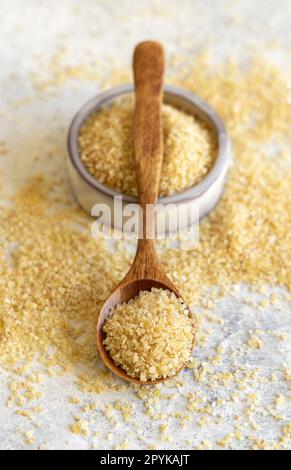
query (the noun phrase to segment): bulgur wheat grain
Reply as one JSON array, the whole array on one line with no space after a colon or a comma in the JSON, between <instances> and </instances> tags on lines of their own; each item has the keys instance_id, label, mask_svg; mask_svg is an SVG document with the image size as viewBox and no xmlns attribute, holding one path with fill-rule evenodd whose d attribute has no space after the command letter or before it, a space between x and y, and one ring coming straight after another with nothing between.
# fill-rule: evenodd
<instances>
[{"instance_id":1,"label":"bulgur wheat grain","mask_svg":"<svg viewBox=\"0 0 291 470\"><path fill-rule=\"evenodd\" d=\"M98 180L105 185L119 192L129 195L137 195L136 179L134 165L132 137L133 131L133 101L128 98L119 101L112 105L97 112L91 114L80 130L78 141L80 157L88 171ZM173 106L164 104L162 117L164 137L164 153L159 196L166 196L183 190L197 184L210 169L215 158L216 146L213 132L199 119L175 108Z\"/></svg>"},{"instance_id":2,"label":"bulgur wheat grain","mask_svg":"<svg viewBox=\"0 0 291 470\"><path fill-rule=\"evenodd\" d=\"M175 83L205 98L225 120L233 143L234 164L231 169L223 197L217 207L200 225L200 246L194 251L183 251L161 246L161 261L189 305L193 305L202 321L203 333L197 341L197 355L189 370L183 375L161 387L133 387L114 379L111 373L103 368L96 355L95 325L98 309L116 284L127 272L131 258L121 241L116 253L108 249L104 240L93 240L90 235L91 220L79 210L70 198L62 149L56 142L60 136L53 130L44 138L36 132L18 149L11 137L5 138L7 154L1 155L4 176L24 172L18 161L32 163L35 154L46 169L44 176L33 176L7 205L1 201L0 222L0 360L3 382L7 379L9 387L8 396L4 398L8 413L13 413L16 409L42 405L45 415L48 411L48 391L44 383L37 387L47 395L43 399L30 388L35 380L30 376L42 373L46 381L52 381L51 376L70 373L80 394L81 405L76 403L76 412L94 393L105 399L100 405L104 420L112 427L111 418L106 409L116 398L116 393L129 404L137 404L133 418L145 424L144 437L145 445L153 442L147 431L160 433L155 418L169 422L174 440L180 436L171 407L191 413L191 421L186 430L191 438L186 447L210 448L217 446L216 441L233 432L235 440L226 446L261 447L280 449L290 446L290 423L277 420L273 410L277 393L286 394L291 372L286 361L287 342L275 345L280 353L275 367L256 366L252 361L253 355L268 352L267 337L261 350L236 342L230 331L224 332L227 322L220 309L210 316L208 310L213 302L215 308L228 293L240 302L236 285L247 285L250 306L241 303L237 314L244 316L244 309L249 309L256 322L261 317L259 325L271 327L269 320L273 314L270 305L264 312L256 310L257 302L252 292L267 284L271 303L275 302L276 316L289 307L291 282L290 257L290 200L291 174L289 170L291 107L286 98L287 88L286 76L277 68L257 58L245 70L233 62L228 65L209 65L203 57L195 57L195 67L180 77L175 77ZM255 390L262 401L248 412L263 419L274 434L265 441L265 431L256 431L257 441L253 441L249 415L241 410L249 390ZM211 357L204 356L204 344L226 338L228 342L220 364L215 364L217 353L213 348ZM31 109L22 105L8 109L6 118L28 119L35 124ZM205 430L212 439L206 440L199 432L196 415L209 417L210 423ZM126 433L129 428L120 411L118 417ZM277 153L270 155L269 143L276 143ZM54 167L54 174L47 172L48 158ZM100 437L99 448L109 445ZM216 397L223 396L226 402L220 405ZM227 418L230 430L221 429ZM114 83L125 81L123 72ZM26 417L18 415L25 425L30 422ZM165 390L172 396L171 404L165 396ZM74 388L68 394L68 398L78 393ZM87 440L93 435L89 425ZM90 417L96 421L96 414L93 410ZM278 334L275 321L272 332ZM242 444L234 443L242 435ZM238 417L242 428L236 428ZM198 435L193 438L193 425Z\"/></svg>"},{"instance_id":3,"label":"bulgur wheat grain","mask_svg":"<svg viewBox=\"0 0 291 470\"><path fill-rule=\"evenodd\" d=\"M104 342L105 347L116 364L126 371L129 376L138 377L141 381L154 380L174 375L185 363L191 355L194 334L193 321L190 317L188 308L183 301L168 290L153 288L149 291L140 291L136 297L127 302L114 307L104 323L103 330L106 334Z\"/></svg>"}]
</instances>

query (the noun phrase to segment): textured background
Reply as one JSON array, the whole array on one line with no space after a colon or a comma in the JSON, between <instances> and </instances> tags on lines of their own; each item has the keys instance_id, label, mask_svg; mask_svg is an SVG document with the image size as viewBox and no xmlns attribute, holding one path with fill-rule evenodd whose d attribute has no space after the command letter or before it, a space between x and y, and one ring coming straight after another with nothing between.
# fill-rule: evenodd
<instances>
[{"instance_id":1,"label":"textured background","mask_svg":"<svg viewBox=\"0 0 291 470\"><path fill-rule=\"evenodd\" d=\"M5 193L12 194L31 175L43 169L43 161L39 157L45 137L53 132L55 149L60 155L59 165L48 163L47 172L64 174L65 135L72 116L81 104L97 92L98 82L104 81L112 68L130 67L132 48L138 41L153 37L165 43L170 57L179 52L191 58L208 44L212 61L219 61L232 56L242 61L247 60L249 49L253 48L284 68L291 54L291 2L287 0L232 0L104 1L88 0L82 1L0 0L1 60L1 140L5 140L13 150L13 155L0 161L4 176L3 185ZM142 403L130 392L127 399L135 405L137 421L141 424L147 443L139 440L131 423L122 424L109 441L106 437L112 427L99 410L88 417L94 430L103 432L105 437L97 440L71 434L68 426L76 409L68 403L68 396L78 394L83 403L90 403L91 397L76 391L73 376L46 379L43 386L46 391L45 398L39 401L45 411L36 419L40 427L35 429L36 443L29 448L69 449L88 449L94 444L100 448L113 448L122 442L127 434L130 448L143 448L155 443L161 448L186 448L188 438L193 443L189 448L196 448L205 438L214 443L232 429L234 413L240 413L238 405L228 406L224 411L226 416L220 425L212 428L198 428L192 421L184 428L171 426L172 443L160 442L158 430L144 416ZM290 329L288 306L284 301L270 308L266 317L250 306L243 306L239 300L246 288L242 286L235 300L230 298L220 302L219 309L225 325L213 324L211 338L203 348L197 348L196 357L202 361L212 354L217 344L243 345L248 331L257 328L286 332ZM0 448L5 449L28 448L21 438L18 428L31 430L31 423L14 414L14 410L3 406L7 395L4 371L0 391ZM263 350L252 351L240 360L248 367L260 367L262 375L277 371L288 362L288 345L268 338ZM258 415L257 421L262 427L259 436L268 440L277 439L282 422ZM269 406L279 392L286 394L286 382L280 379L275 383L267 383L260 391L263 395L262 406ZM215 400L223 397L210 390L204 390L210 402L215 408ZM60 61L71 67L69 74L62 75L57 71ZM99 405L112 401L111 393L98 396ZM185 406L182 401L167 404L167 411ZM229 446L247 448L248 444L244 439ZM184 379L190 391L192 382L186 374ZM287 408L284 404L280 412L286 416ZM197 391L202 390L203 385L197 384ZM227 368L227 357L223 365Z\"/></svg>"}]
</instances>

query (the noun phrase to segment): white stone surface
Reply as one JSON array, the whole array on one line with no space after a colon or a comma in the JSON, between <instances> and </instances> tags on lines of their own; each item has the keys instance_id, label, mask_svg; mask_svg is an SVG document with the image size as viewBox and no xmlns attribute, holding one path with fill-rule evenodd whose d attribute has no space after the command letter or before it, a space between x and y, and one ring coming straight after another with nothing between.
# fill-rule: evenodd
<instances>
[{"instance_id":1,"label":"white stone surface","mask_svg":"<svg viewBox=\"0 0 291 470\"><path fill-rule=\"evenodd\" d=\"M98 80L66 80L56 87L48 87L47 94L36 92L31 75L36 74L49 81L52 70L51 60L63 48L67 49L64 59L68 65L96 63L97 75L102 79L109 72L113 60L117 67L130 66L132 49L137 42L146 38L155 38L165 43L169 55L180 51L191 59L208 42L212 60L222 60L231 55L242 61L246 59L250 47L255 47L270 59L285 67L291 48L291 2L287 0L228 0L108 1L86 0L82 1L64 0L0 0L1 62L1 139L5 140L13 151L13 159L0 162L5 175L4 188L11 194L33 174L42 169L44 160L38 151L45 136L53 133L56 151L60 155L58 171L64 175L65 136L70 120L79 106L98 91ZM128 437L130 448L145 448L154 443L160 448L194 448L207 438L213 447L218 447L216 441L232 431L234 418L247 405L243 402L228 404L224 410L225 418L220 425L199 428L194 414L183 429L174 420L170 422L171 442L160 442L158 428L159 422L151 421L144 415L142 402L131 392L126 396L122 393L102 394L96 398L101 405L121 398L133 403L136 409L135 419L140 423L146 442L139 440L132 424L122 422L120 429L113 429L99 409L86 415L92 420L90 427L91 435L98 430L103 437L96 440L71 434L68 428L77 407L68 403L68 396L78 395L84 403L90 403L92 398L75 390L74 375L45 380L45 398L41 400L44 410L36 420L41 428L34 428L32 423L14 414L14 410L3 406L7 395L5 384L5 372L1 372L0 403L0 449L37 448L41 446L51 449L87 449L95 442L100 449L114 448ZM243 348L249 330L258 328L286 333L290 330L290 314L286 301L271 307L267 315L231 298L220 301L217 307L225 325L213 324L211 338L203 348L198 347L195 354L198 360L207 361L219 343L225 347L223 370L230 368L229 352L233 349ZM288 343L265 336L265 348L249 351L239 359L247 368L258 367L263 377L274 372L279 376L278 382L258 385L258 391L262 396L261 407L271 405L279 392L286 395L286 383L281 378L283 365L288 363ZM225 397L224 389L210 390L191 379L192 371L187 371L183 376L185 383L183 392L190 390L202 393L212 408L220 412L217 399ZM255 418L262 428L248 432L268 441L278 439L283 422L259 415ZM185 410L185 399L177 397L174 401L162 401L162 411ZM33 430L37 441L33 446L26 446L17 428ZM230 448L249 448L248 436L244 435L241 441L231 442ZM24 162L22 157L23 145L31 156ZM278 46L269 51L265 45L278 40ZM47 166L47 171L56 171L55 162L53 167ZM280 412L286 415L288 411L284 405ZM110 441L105 436L112 431L113 436ZM240 291L242 296L246 288L242 286Z\"/></svg>"}]
</instances>

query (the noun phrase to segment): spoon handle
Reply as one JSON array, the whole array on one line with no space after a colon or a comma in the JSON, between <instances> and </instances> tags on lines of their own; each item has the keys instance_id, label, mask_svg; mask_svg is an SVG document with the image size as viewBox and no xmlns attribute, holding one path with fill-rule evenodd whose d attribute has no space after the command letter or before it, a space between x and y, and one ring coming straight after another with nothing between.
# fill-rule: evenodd
<instances>
[{"instance_id":1,"label":"spoon handle","mask_svg":"<svg viewBox=\"0 0 291 470\"><path fill-rule=\"evenodd\" d=\"M164 52L162 47L158 42L147 41L139 44L135 47L133 62L135 89L134 137L134 152L136 164L136 173L140 205L151 204L155 204L158 196L163 153L162 131L161 120L161 111L163 92L164 60Z\"/></svg>"},{"instance_id":2,"label":"spoon handle","mask_svg":"<svg viewBox=\"0 0 291 470\"><path fill-rule=\"evenodd\" d=\"M139 240L136 258L134 265L140 264L139 274L149 275L147 265L157 264L155 252L155 215L153 209L158 197L163 156L163 144L161 116L163 92L164 62L164 49L159 43L151 41L145 41L136 46L133 59L133 64L135 87L134 137L134 149L136 174L140 206L142 210L142 236Z\"/></svg>"}]
</instances>

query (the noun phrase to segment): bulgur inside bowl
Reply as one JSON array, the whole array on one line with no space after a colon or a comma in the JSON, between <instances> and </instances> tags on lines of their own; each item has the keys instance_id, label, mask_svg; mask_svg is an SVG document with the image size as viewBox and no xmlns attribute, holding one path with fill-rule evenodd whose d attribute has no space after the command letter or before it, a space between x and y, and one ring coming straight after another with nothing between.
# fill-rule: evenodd
<instances>
[{"instance_id":1,"label":"bulgur inside bowl","mask_svg":"<svg viewBox=\"0 0 291 470\"><path fill-rule=\"evenodd\" d=\"M81 127L78 138L78 146L80 158L89 173L105 186L126 195L137 196L137 189L134 162L133 143L133 123L134 105L132 97L127 97L119 100L112 104L91 114ZM216 156L217 146L214 133L201 119L176 108L168 104L163 104L162 113L162 120L164 143L164 153L159 196L168 196L185 190L199 183L211 168Z\"/></svg>"}]
</instances>

